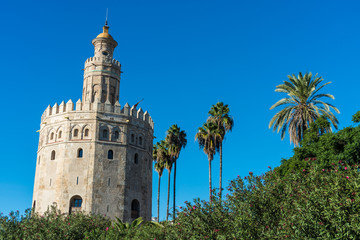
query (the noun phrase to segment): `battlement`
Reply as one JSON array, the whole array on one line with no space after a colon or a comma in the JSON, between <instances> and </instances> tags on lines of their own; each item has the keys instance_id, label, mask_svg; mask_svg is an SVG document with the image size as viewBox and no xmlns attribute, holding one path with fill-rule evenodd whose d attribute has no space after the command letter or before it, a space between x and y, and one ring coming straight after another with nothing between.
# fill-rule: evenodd
<instances>
[{"instance_id":1,"label":"battlement","mask_svg":"<svg viewBox=\"0 0 360 240\"><path fill-rule=\"evenodd\" d=\"M43 113L41 119L42 123L45 119L47 117L53 116L65 113L81 113L88 112L109 113L114 115L122 116L131 117L147 123L153 128L154 126L152 119L147 111L143 112L142 108L136 109L135 105L131 107L127 102L122 109L119 102L116 102L114 106L108 101L104 103L96 102L91 103L89 102L81 102L80 98L74 105L71 99L66 103L63 100L59 106L56 102L53 106L49 105Z\"/></svg>"},{"instance_id":2,"label":"battlement","mask_svg":"<svg viewBox=\"0 0 360 240\"><path fill-rule=\"evenodd\" d=\"M86 58L85 65L86 65L90 63L96 63L94 62L101 63L99 62L103 63L107 63L115 65L118 67L122 67L121 66L120 62L115 59L109 59L101 57L91 57L87 59Z\"/></svg>"}]
</instances>

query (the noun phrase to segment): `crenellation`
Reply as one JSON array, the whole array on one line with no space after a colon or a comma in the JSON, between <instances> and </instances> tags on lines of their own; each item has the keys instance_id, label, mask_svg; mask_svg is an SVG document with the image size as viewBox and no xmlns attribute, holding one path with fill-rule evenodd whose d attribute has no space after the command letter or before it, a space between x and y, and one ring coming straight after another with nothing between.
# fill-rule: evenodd
<instances>
[{"instance_id":1,"label":"crenellation","mask_svg":"<svg viewBox=\"0 0 360 240\"><path fill-rule=\"evenodd\" d=\"M114 112L113 106L112 105L108 99L105 103L105 112L112 113L110 112Z\"/></svg>"},{"instance_id":2,"label":"crenellation","mask_svg":"<svg viewBox=\"0 0 360 240\"><path fill-rule=\"evenodd\" d=\"M74 105L71 99L66 103L66 112L70 112L74 110Z\"/></svg>"},{"instance_id":3,"label":"crenellation","mask_svg":"<svg viewBox=\"0 0 360 240\"><path fill-rule=\"evenodd\" d=\"M81 111L82 109L82 104L80 98L76 103L76 109L74 110L78 111Z\"/></svg>"},{"instance_id":4,"label":"crenellation","mask_svg":"<svg viewBox=\"0 0 360 240\"><path fill-rule=\"evenodd\" d=\"M135 117L137 117L137 113L135 105L131 107L130 112L130 116L137 118Z\"/></svg>"},{"instance_id":5,"label":"crenellation","mask_svg":"<svg viewBox=\"0 0 360 240\"><path fill-rule=\"evenodd\" d=\"M59 106L56 102L53 106L49 105L43 113L41 119L42 123L46 118L50 116L52 117L59 114L70 113L93 112L106 113L104 114L111 113L114 117L118 118L122 118L122 116L131 116L134 118L138 119L147 123L153 128L153 122L147 110L144 114L143 108L136 109L135 105L131 107L127 102L122 109L119 102L116 102L114 106L108 101L102 103L97 101L93 103L87 102L82 102L80 98L74 105L71 99L65 104L63 100ZM67 115L65 118L68 119Z\"/></svg>"},{"instance_id":6,"label":"crenellation","mask_svg":"<svg viewBox=\"0 0 360 240\"><path fill-rule=\"evenodd\" d=\"M45 116L50 116L52 113L52 109L51 105L48 105L48 106L45 111L46 115L45 113Z\"/></svg>"},{"instance_id":7,"label":"crenellation","mask_svg":"<svg viewBox=\"0 0 360 240\"><path fill-rule=\"evenodd\" d=\"M149 114L148 111L145 111L143 119L144 121L150 124L149 118Z\"/></svg>"},{"instance_id":8,"label":"crenellation","mask_svg":"<svg viewBox=\"0 0 360 240\"><path fill-rule=\"evenodd\" d=\"M57 103L55 103L52 108L52 114L55 114L59 113L59 107Z\"/></svg>"},{"instance_id":9,"label":"crenellation","mask_svg":"<svg viewBox=\"0 0 360 240\"><path fill-rule=\"evenodd\" d=\"M115 104L115 108L114 112L117 114L121 114L121 106L119 102L117 100Z\"/></svg>"},{"instance_id":10,"label":"crenellation","mask_svg":"<svg viewBox=\"0 0 360 240\"><path fill-rule=\"evenodd\" d=\"M66 106L64 101L63 100L59 106L59 113L62 113L66 111L65 106Z\"/></svg>"},{"instance_id":11,"label":"crenellation","mask_svg":"<svg viewBox=\"0 0 360 240\"><path fill-rule=\"evenodd\" d=\"M143 114L144 114L142 109L140 106L140 108L137 112L137 117L138 119L143 120Z\"/></svg>"},{"instance_id":12,"label":"crenellation","mask_svg":"<svg viewBox=\"0 0 360 240\"><path fill-rule=\"evenodd\" d=\"M130 107L128 103L126 103L122 111L123 112L125 116L130 116Z\"/></svg>"}]
</instances>

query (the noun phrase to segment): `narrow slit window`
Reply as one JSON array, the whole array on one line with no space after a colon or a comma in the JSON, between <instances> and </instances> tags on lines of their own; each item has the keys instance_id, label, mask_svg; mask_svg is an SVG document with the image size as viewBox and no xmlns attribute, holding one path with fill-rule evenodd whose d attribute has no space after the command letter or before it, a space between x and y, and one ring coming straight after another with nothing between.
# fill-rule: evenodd
<instances>
[{"instance_id":1,"label":"narrow slit window","mask_svg":"<svg viewBox=\"0 0 360 240\"><path fill-rule=\"evenodd\" d=\"M79 178L79 177L77 177L76 183L78 186Z\"/></svg>"},{"instance_id":2,"label":"narrow slit window","mask_svg":"<svg viewBox=\"0 0 360 240\"><path fill-rule=\"evenodd\" d=\"M55 151L54 149L51 153L51 160L55 160Z\"/></svg>"},{"instance_id":3,"label":"narrow slit window","mask_svg":"<svg viewBox=\"0 0 360 240\"><path fill-rule=\"evenodd\" d=\"M106 139L108 138L108 130L104 129L103 132L103 138Z\"/></svg>"},{"instance_id":4,"label":"narrow slit window","mask_svg":"<svg viewBox=\"0 0 360 240\"><path fill-rule=\"evenodd\" d=\"M83 149L79 148L78 151L77 156L78 158L82 158L83 156Z\"/></svg>"},{"instance_id":5,"label":"narrow slit window","mask_svg":"<svg viewBox=\"0 0 360 240\"><path fill-rule=\"evenodd\" d=\"M49 186L51 186L52 180L50 177Z\"/></svg>"},{"instance_id":6,"label":"narrow slit window","mask_svg":"<svg viewBox=\"0 0 360 240\"><path fill-rule=\"evenodd\" d=\"M108 159L113 159L113 150L109 150L108 153Z\"/></svg>"},{"instance_id":7,"label":"narrow slit window","mask_svg":"<svg viewBox=\"0 0 360 240\"><path fill-rule=\"evenodd\" d=\"M108 186L110 186L110 178L108 178Z\"/></svg>"},{"instance_id":8,"label":"narrow slit window","mask_svg":"<svg viewBox=\"0 0 360 240\"><path fill-rule=\"evenodd\" d=\"M134 157L134 163L137 164L138 164L138 154L136 153Z\"/></svg>"}]
</instances>

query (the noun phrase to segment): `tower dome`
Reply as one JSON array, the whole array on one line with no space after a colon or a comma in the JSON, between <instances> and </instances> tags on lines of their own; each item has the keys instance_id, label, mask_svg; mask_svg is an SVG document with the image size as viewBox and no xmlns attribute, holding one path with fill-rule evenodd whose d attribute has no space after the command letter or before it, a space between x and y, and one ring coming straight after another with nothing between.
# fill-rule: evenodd
<instances>
[{"instance_id":1,"label":"tower dome","mask_svg":"<svg viewBox=\"0 0 360 240\"><path fill-rule=\"evenodd\" d=\"M108 33L109 29L109 26L106 24L107 25L103 26L103 32L99 34L96 38L108 38L112 40L113 40L112 36Z\"/></svg>"}]
</instances>

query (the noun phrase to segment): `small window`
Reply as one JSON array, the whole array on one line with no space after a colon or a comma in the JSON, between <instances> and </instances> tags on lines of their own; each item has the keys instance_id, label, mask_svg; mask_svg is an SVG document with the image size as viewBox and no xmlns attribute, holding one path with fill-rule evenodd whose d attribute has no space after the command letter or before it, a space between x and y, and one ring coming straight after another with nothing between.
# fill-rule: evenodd
<instances>
[{"instance_id":1,"label":"small window","mask_svg":"<svg viewBox=\"0 0 360 240\"><path fill-rule=\"evenodd\" d=\"M87 137L89 136L89 129L85 129L85 131L84 136Z\"/></svg>"},{"instance_id":2,"label":"small window","mask_svg":"<svg viewBox=\"0 0 360 240\"><path fill-rule=\"evenodd\" d=\"M35 212L36 204L36 200L34 200L33 205L32 213L33 212Z\"/></svg>"},{"instance_id":3,"label":"small window","mask_svg":"<svg viewBox=\"0 0 360 240\"><path fill-rule=\"evenodd\" d=\"M109 150L108 153L108 159L113 159L113 150Z\"/></svg>"},{"instance_id":4,"label":"small window","mask_svg":"<svg viewBox=\"0 0 360 240\"><path fill-rule=\"evenodd\" d=\"M40 164L40 155L38 159L38 164Z\"/></svg>"},{"instance_id":5,"label":"small window","mask_svg":"<svg viewBox=\"0 0 360 240\"><path fill-rule=\"evenodd\" d=\"M108 178L108 186L110 186L110 178Z\"/></svg>"},{"instance_id":6,"label":"small window","mask_svg":"<svg viewBox=\"0 0 360 240\"><path fill-rule=\"evenodd\" d=\"M138 218L140 215L140 205L138 201L139 200L134 199L131 204L131 218Z\"/></svg>"},{"instance_id":7,"label":"small window","mask_svg":"<svg viewBox=\"0 0 360 240\"><path fill-rule=\"evenodd\" d=\"M51 160L55 160L55 151L54 149L51 153Z\"/></svg>"},{"instance_id":8,"label":"small window","mask_svg":"<svg viewBox=\"0 0 360 240\"><path fill-rule=\"evenodd\" d=\"M135 138L134 134L131 134L131 142L134 143L135 139Z\"/></svg>"},{"instance_id":9,"label":"small window","mask_svg":"<svg viewBox=\"0 0 360 240\"><path fill-rule=\"evenodd\" d=\"M79 178L79 177L77 177L76 183L78 186Z\"/></svg>"},{"instance_id":10,"label":"small window","mask_svg":"<svg viewBox=\"0 0 360 240\"><path fill-rule=\"evenodd\" d=\"M58 134L58 138L61 138L62 136L62 132L61 130Z\"/></svg>"},{"instance_id":11,"label":"small window","mask_svg":"<svg viewBox=\"0 0 360 240\"><path fill-rule=\"evenodd\" d=\"M137 164L138 164L138 154L136 153L134 157L134 163Z\"/></svg>"},{"instance_id":12,"label":"small window","mask_svg":"<svg viewBox=\"0 0 360 240\"><path fill-rule=\"evenodd\" d=\"M74 137L78 137L78 131L79 133L78 129L75 129L74 132Z\"/></svg>"},{"instance_id":13,"label":"small window","mask_svg":"<svg viewBox=\"0 0 360 240\"><path fill-rule=\"evenodd\" d=\"M115 140L118 140L119 138L119 132L117 131L115 131L114 136Z\"/></svg>"},{"instance_id":14,"label":"small window","mask_svg":"<svg viewBox=\"0 0 360 240\"><path fill-rule=\"evenodd\" d=\"M102 137L105 139L109 138L108 137L108 131L109 130L105 129L104 128Z\"/></svg>"},{"instance_id":15,"label":"small window","mask_svg":"<svg viewBox=\"0 0 360 240\"><path fill-rule=\"evenodd\" d=\"M109 212L109 205L107 205L107 212Z\"/></svg>"},{"instance_id":16,"label":"small window","mask_svg":"<svg viewBox=\"0 0 360 240\"><path fill-rule=\"evenodd\" d=\"M139 145L142 145L142 137L139 137Z\"/></svg>"},{"instance_id":17,"label":"small window","mask_svg":"<svg viewBox=\"0 0 360 240\"><path fill-rule=\"evenodd\" d=\"M51 186L52 180L50 177L49 186Z\"/></svg>"},{"instance_id":18,"label":"small window","mask_svg":"<svg viewBox=\"0 0 360 240\"><path fill-rule=\"evenodd\" d=\"M52 132L50 136L50 140L53 140L54 138L54 133Z\"/></svg>"},{"instance_id":19,"label":"small window","mask_svg":"<svg viewBox=\"0 0 360 240\"><path fill-rule=\"evenodd\" d=\"M80 158L84 157L83 156L83 149L79 148L77 153L77 157Z\"/></svg>"}]
</instances>

